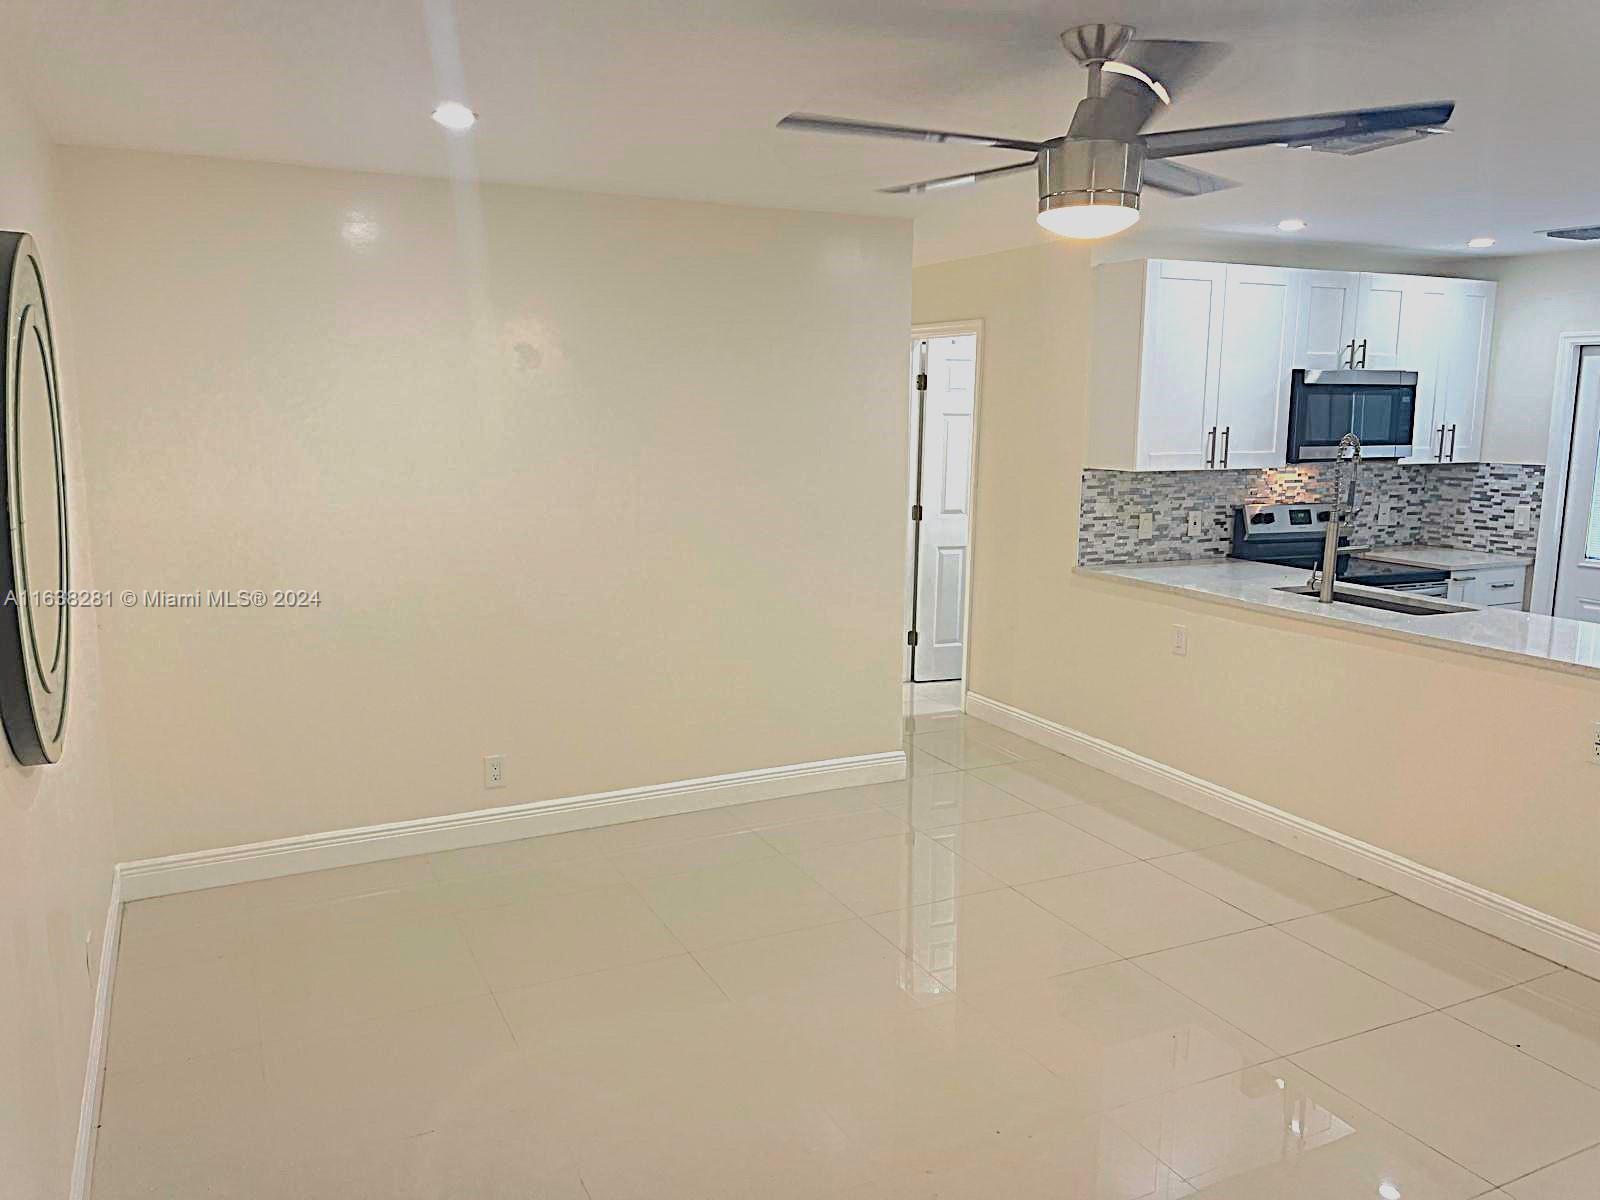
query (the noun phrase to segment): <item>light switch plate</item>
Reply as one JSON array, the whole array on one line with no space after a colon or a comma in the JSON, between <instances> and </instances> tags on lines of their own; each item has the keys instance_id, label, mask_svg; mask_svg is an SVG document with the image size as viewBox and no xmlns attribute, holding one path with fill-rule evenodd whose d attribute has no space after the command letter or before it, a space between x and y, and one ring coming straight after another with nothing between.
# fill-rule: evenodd
<instances>
[{"instance_id":1,"label":"light switch plate","mask_svg":"<svg viewBox=\"0 0 1600 1200\"><path fill-rule=\"evenodd\" d=\"M1393 501L1385 500L1379 504L1379 524L1384 525L1394 525L1397 520L1396 506Z\"/></svg>"},{"instance_id":2,"label":"light switch plate","mask_svg":"<svg viewBox=\"0 0 1600 1200\"><path fill-rule=\"evenodd\" d=\"M1514 511L1514 530L1519 531L1526 531L1530 529L1532 524L1531 515L1531 505L1518 505Z\"/></svg>"},{"instance_id":3,"label":"light switch plate","mask_svg":"<svg viewBox=\"0 0 1600 1200\"><path fill-rule=\"evenodd\" d=\"M1138 513L1138 539L1143 540L1149 540L1153 538L1154 532L1154 513L1146 511Z\"/></svg>"},{"instance_id":4,"label":"light switch plate","mask_svg":"<svg viewBox=\"0 0 1600 1200\"><path fill-rule=\"evenodd\" d=\"M1187 656L1187 631L1186 626L1174 624L1171 628L1171 651L1174 656Z\"/></svg>"},{"instance_id":5,"label":"light switch plate","mask_svg":"<svg viewBox=\"0 0 1600 1200\"><path fill-rule=\"evenodd\" d=\"M1204 535L1204 514L1196 510L1192 510L1187 513L1188 529L1188 537L1200 537Z\"/></svg>"}]
</instances>

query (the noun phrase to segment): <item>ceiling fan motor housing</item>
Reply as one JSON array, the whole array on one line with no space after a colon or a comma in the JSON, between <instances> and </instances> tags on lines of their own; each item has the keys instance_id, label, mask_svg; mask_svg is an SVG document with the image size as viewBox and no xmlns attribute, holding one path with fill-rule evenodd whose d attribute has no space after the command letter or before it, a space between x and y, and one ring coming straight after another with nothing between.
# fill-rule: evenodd
<instances>
[{"instance_id":1,"label":"ceiling fan motor housing","mask_svg":"<svg viewBox=\"0 0 1600 1200\"><path fill-rule=\"evenodd\" d=\"M1139 210L1145 152L1140 143L1109 139L1069 139L1046 144L1038 156L1039 213L1055 209L1088 206L1111 206Z\"/></svg>"}]
</instances>

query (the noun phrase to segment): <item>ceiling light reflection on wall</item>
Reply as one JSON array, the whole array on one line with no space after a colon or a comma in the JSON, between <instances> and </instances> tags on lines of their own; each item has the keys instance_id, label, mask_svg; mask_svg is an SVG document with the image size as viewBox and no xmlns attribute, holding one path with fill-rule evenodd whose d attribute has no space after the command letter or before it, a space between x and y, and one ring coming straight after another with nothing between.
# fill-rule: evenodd
<instances>
[{"instance_id":1,"label":"ceiling light reflection on wall","mask_svg":"<svg viewBox=\"0 0 1600 1200\"><path fill-rule=\"evenodd\" d=\"M1307 228L1307 222L1299 218L1287 218L1277 222L1277 227L1280 232L1291 233L1300 232Z\"/></svg>"},{"instance_id":2,"label":"ceiling light reflection on wall","mask_svg":"<svg viewBox=\"0 0 1600 1200\"><path fill-rule=\"evenodd\" d=\"M1496 244L1496 238L1489 236L1479 236L1468 239L1467 246L1474 249L1484 249L1492 247Z\"/></svg>"},{"instance_id":3,"label":"ceiling light reflection on wall","mask_svg":"<svg viewBox=\"0 0 1600 1200\"><path fill-rule=\"evenodd\" d=\"M453 132L463 132L471 128L477 120L477 114L466 105L458 101L445 101L437 105L432 113L432 119L441 126Z\"/></svg>"}]
</instances>

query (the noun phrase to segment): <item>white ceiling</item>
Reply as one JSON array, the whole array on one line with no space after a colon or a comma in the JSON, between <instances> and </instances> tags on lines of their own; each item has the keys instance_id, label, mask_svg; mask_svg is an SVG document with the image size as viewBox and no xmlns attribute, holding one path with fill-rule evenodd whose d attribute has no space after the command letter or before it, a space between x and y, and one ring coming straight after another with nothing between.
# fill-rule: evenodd
<instances>
[{"instance_id":1,"label":"white ceiling","mask_svg":"<svg viewBox=\"0 0 1600 1200\"><path fill-rule=\"evenodd\" d=\"M435 175L458 173L554 186L917 218L918 259L929 262L1038 241L1031 176L1014 176L963 192L904 199L875 194L884 185L1009 161L1002 151L782 133L772 124L792 109L1037 139L1062 133L1086 78L1058 46L1058 31L1083 20L1128 19L1146 36L1197 37L1233 43L1232 55L1153 127L1173 127L1444 97L1460 102L1450 136L1353 158L1266 148L1188 159L1247 186L1194 200L1147 196L1145 229L1264 236L1283 215L1308 219L1307 238L1451 254L1477 233L1498 236L1497 253L1558 248L1534 230L1600 220L1600 152L1590 100L1600 9L1592 0L961 0L139 0L0 0L0 56L56 141ZM442 97L465 98L482 116L466 143L453 143L426 116Z\"/></svg>"}]
</instances>

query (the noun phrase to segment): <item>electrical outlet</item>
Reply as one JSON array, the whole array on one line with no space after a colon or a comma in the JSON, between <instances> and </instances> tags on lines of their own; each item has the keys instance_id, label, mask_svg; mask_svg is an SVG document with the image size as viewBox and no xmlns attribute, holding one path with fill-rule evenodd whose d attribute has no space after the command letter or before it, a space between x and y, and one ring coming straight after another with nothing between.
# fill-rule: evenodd
<instances>
[{"instance_id":1,"label":"electrical outlet","mask_svg":"<svg viewBox=\"0 0 1600 1200\"><path fill-rule=\"evenodd\" d=\"M1153 538L1154 532L1154 513L1146 511L1138 513L1138 539L1143 540L1149 540Z\"/></svg>"},{"instance_id":2,"label":"electrical outlet","mask_svg":"<svg viewBox=\"0 0 1600 1200\"><path fill-rule=\"evenodd\" d=\"M1383 525L1392 525L1397 523L1397 507L1393 501L1385 500L1379 504L1379 523Z\"/></svg>"},{"instance_id":3,"label":"electrical outlet","mask_svg":"<svg viewBox=\"0 0 1600 1200\"><path fill-rule=\"evenodd\" d=\"M1532 527L1531 506L1525 505L1519 505L1514 508L1514 530L1519 531L1528 531Z\"/></svg>"},{"instance_id":4,"label":"electrical outlet","mask_svg":"<svg viewBox=\"0 0 1600 1200\"><path fill-rule=\"evenodd\" d=\"M1188 537L1202 537L1205 531L1204 520L1204 515L1201 511L1193 510L1187 513L1188 531Z\"/></svg>"},{"instance_id":5,"label":"electrical outlet","mask_svg":"<svg viewBox=\"0 0 1600 1200\"><path fill-rule=\"evenodd\" d=\"M483 761L484 775L484 788L489 789L501 788L505 786L505 769L504 756L497 754L485 756Z\"/></svg>"},{"instance_id":6,"label":"electrical outlet","mask_svg":"<svg viewBox=\"0 0 1600 1200\"><path fill-rule=\"evenodd\" d=\"M1176 656L1187 656L1187 631L1186 626L1174 624L1171 628L1171 653ZM1600 732L1597 732L1597 738L1600 738Z\"/></svg>"},{"instance_id":7,"label":"electrical outlet","mask_svg":"<svg viewBox=\"0 0 1600 1200\"><path fill-rule=\"evenodd\" d=\"M1592 730L1592 741L1590 749L1590 758L1593 763L1600 765L1600 722L1596 722Z\"/></svg>"}]
</instances>

